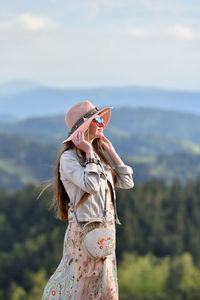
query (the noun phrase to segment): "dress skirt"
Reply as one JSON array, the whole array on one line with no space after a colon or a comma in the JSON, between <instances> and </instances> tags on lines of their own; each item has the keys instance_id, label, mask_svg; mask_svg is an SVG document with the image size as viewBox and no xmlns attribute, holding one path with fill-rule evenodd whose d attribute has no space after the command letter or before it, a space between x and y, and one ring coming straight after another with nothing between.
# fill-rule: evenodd
<instances>
[{"instance_id":1,"label":"dress skirt","mask_svg":"<svg viewBox=\"0 0 200 300\"><path fill-rule=\"evenodd\" d=\"M63 251L63 256L54 274L51 276L46 285L43 292L42 300L95 300L99 299L106 300L118 300L117 264L115 251L116 247L116 238L115 241L115 245L113 253L104 259L93 260L86 254L82 247L80 237L81 239L81 234L77 222L69 222L64 236ZM114 209L113 204L111 201L111 197L108 197L109 201L109 220L112 220L108 223L107 227L113 231L116 237L116 231L114 217ZM95 228L103 225L98 222L93 222L86 226L85 233ZM84 222L79 222L80 226L84 226Z\"/></svg>"}]
</instances>

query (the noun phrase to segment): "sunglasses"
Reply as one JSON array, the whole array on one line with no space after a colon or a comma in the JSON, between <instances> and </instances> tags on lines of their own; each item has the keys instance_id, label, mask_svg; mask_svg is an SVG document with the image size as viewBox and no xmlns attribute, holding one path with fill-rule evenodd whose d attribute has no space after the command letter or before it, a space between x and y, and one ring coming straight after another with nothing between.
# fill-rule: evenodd
<instances>
[{"instance_id":1,"label":"sunglasses","mask_svg":"<svg viewBox=\"0 0 200 300\"><path fill-rule=\"evenodd\" d=\"M105 125L104 120L104 119L99 117L95 117L92 121L94 121L94 122L97 126L101 127Z\"/></svg>"}]
</instances>

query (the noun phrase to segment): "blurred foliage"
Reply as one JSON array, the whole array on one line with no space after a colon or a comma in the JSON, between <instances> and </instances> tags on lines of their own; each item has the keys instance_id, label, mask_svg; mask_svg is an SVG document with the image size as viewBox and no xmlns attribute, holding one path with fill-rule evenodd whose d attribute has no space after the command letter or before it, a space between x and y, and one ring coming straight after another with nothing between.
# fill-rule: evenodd
<instances>
[{"instance_id":1,"label":"blurred foliage","mask_svg":"<svg viewBox=\"0 0 200 300\"><path fill-rule=\"evenodd\" d=\"M144 256L139 256L134 253L127 253L123 253L123 258L119 265L118 270L120 300L135 300L133 299L142 300L166 300L170 299L177 300L181 299L196 300L200 299L200 269L194 266L191 254L186 252L179 256L172 257L168 256L162 258L158 258L149 253Z\"/></svg>"},{"instance_id":2,"label":"blurred foliage","mask_svg":"<svg viewBox=\"0 0 200 300\"><path fill-rule=\"evenodd\" d=\"M153 179L144 183L136 183L133 189L128 190L116 189L117 199L117 211L122 225L117 225L117 243L116 252L118 264L118 273L120 300L134 299L145 300L162 300L171 299L175 300L184 299L195 300L200 299L200 254L199 250L200 240L200 175L196 181L191 180L183 187L178 179L168 187L164 181ZM56 219L53 211L48 210L49 205L52 200L52 188L48 189L39 200L36 199L42 186L26 185L24 189L11 192L5 189L0 189L0 300L34 300L39 300L49 277L54 272L62 257L64 235L68 224L67 221L61 221Z\"/></svg>"}]
</instances>

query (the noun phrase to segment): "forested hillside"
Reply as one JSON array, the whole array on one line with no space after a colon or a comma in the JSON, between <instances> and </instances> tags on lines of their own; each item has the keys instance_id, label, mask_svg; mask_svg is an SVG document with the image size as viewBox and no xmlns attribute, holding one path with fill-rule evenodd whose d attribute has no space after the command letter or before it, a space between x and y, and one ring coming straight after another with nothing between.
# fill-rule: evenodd
<instances>
[{"instance_id":1,"label":"forested hillside","mask_svg":"<svg viewBox=\"0 0 200 300\"><path fill-rule=\"evenodd\" d=\"M122 138L130 138L130 142L132 136L150 136L152 135L160 137L165 136L169 138L171 137L171 142L175 142L175 139L189 142L200 145L200 137L199 133L200 115L169 110L164 110L156 108L142 107L135 108L127 106L120 107L114 107L111 112L111 118L109 124L104 131L107 136L113 139L113 142L120 142ZM69 131L64 121L65 111L63 111L63 114L44 116L38 116L26 118L22 120L10 122L0 122L0 131L23 136L23 137L32 139L36 141L47 142L54 142L58 143L63 141L67 135Z\"/></svg>"},{"instance_id":2,"label":"forested hillside","mask_svg":"<svg viewBox=\"0 0 200 300\"><path fill-rule=\"evenodd\" d=\"M116 189L119 218L122 224L117 226L117 253L120 291L122 300L137 299L143 300L194 299L200 299L200 254L199 250L200 240L200 175L196 181L190 180L184 188L178 180L168 187L164 181L154 179L143 183L136 182L135 186L129 190ZM2 188L0 192L0 258L1 265L0 280L0 300L40 300L43 288L48 278L55 270L62 256L64 234L67 227L67 221L62 221L55 219L54 212L48 209L52 196L51 188L44 193L40 199L36 200L41 188L40 186L27 185L23 190L17 190L12 193Z\"/></svg>"},{"instance_id":3,"label":"forested hillside","mask_svg":"<svg viewBox=\"0 0 200 300\"><path fill-rule=\"evenodd\" d=\"M145 135L141 136L133 136L127 139L115 140L114 135L110 138L115 148L125 163L133 167L135 174L135 179L141 183L153 177L162 179L169 184L177 178L184 184L190 179L196 179L200 171L200 160L199 145L179 140L175 138L164 136ZM32 140L31 134L26 138L19 135L4 133L0 133L1 144L0 149L0 188L4 187L13 190L17 188L22 188L25 184L30 183L38 184L52 178L54 174L56 161L59 151L64 146L55 142L50 143Z\"/></svg>"}]
</instances>

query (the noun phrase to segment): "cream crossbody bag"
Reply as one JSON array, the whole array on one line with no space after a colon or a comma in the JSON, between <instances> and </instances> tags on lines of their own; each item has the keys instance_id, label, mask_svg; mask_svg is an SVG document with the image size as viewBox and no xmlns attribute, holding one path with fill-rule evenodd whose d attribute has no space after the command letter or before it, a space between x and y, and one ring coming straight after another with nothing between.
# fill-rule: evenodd
<instances>
[{"instance_id":1,"label":"cream crossbody bag","mask_svg":"<svg viewBox=\"0 0 200 300\"><path fill-rule=\"evenodd\" d=\"M94 223L96 221L91 221L87 222L81 229L75 210L73 210L75 217L76 221L80 227L80 232L82 233L81 242L83 248L87 255L91 258L95 260L101 258L106 257L112 253L114 249L115 245L115 239L114 232L111 230L107 228L107 214L108 210L107 203L107 191L109 190L106 190L106 197L104 215L104 222L99 222L104 225L103 226L102 228L96 228L86 233L85 232L86 226L90 224L90 223Z\"/></svg>"}]
</instances>

